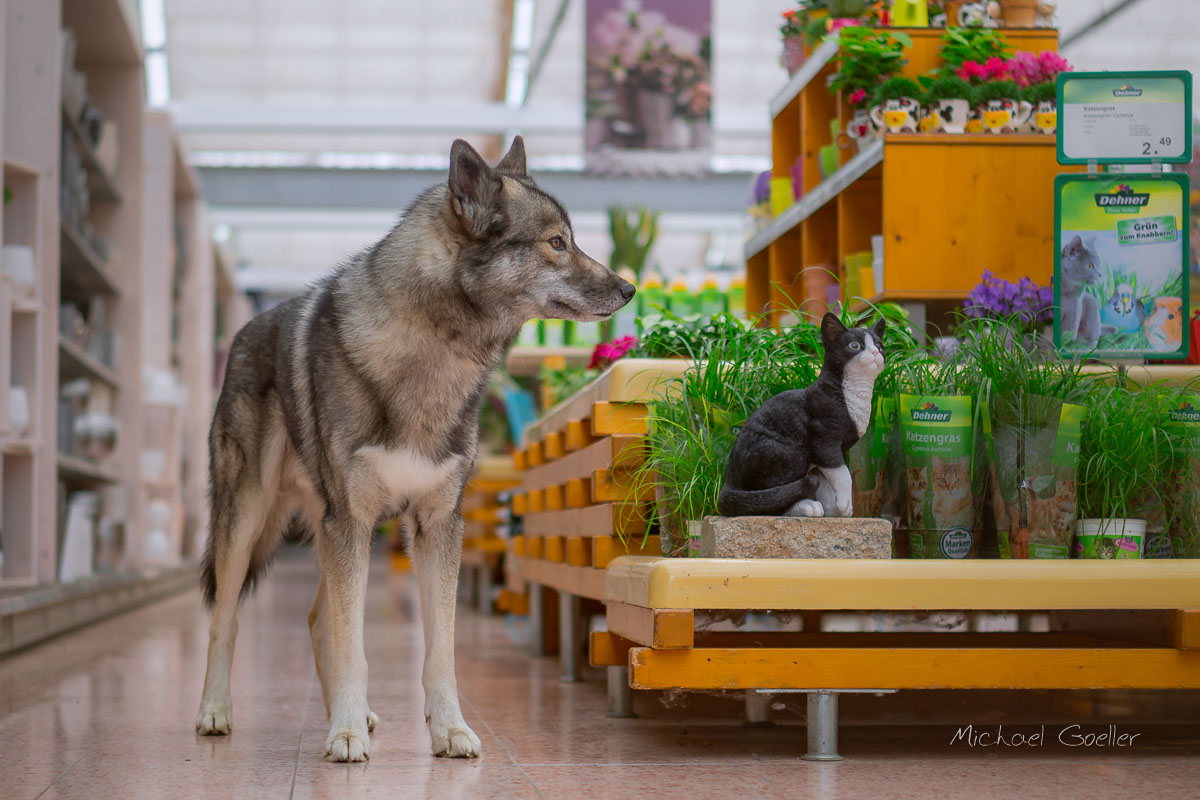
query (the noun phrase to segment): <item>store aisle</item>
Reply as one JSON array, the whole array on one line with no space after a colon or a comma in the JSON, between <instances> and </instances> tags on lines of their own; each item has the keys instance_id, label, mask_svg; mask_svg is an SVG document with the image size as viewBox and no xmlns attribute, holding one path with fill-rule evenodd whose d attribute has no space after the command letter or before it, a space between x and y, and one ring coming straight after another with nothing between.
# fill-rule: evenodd
<instances>
[{"instance_id":1,"label":"store aisle","mask_svg":"<svg viewBox=\"0 0 1200 800\"><path fill-rule=\"evenodd\" d=\"M606 720L602 681L563 686L554 660L527 658L520 626L460 609L459 674L465 715L483 740L484 758L471 762L433 759L421 714L420 634L411 579L375 570L369 599L368 634L372 708L382 717L367 765L330 764L320 760L327 724L312 662L305 617L316 581L308 562L282 562L243 611L234 676L235 732L230 738L198 738L191 732L204 672L207 620L195 593L174 598L50 642L0 662L0 798L215 798L423 797L436 798L677 798L852 797L1074 797L1084 784L1090 797L1191 797L1200 778L1199 741L1178 730L1128 751L972 750L947 746L951 727L843 729L843 750L854 757L836 765L798 761L804 734L798 726L746 731L732 719ZM1018 773L1025 790L1012 790Z\"/></svg>"}]
</instances>

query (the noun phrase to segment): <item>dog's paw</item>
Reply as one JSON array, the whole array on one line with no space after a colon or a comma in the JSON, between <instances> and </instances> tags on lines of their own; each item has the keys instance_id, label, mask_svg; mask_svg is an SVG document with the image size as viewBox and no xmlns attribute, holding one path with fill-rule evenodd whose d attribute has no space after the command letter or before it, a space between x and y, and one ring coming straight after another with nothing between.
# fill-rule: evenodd
<instances>
[{"instance_id":1,"label":"dog's paw","mask_svg":"<svg viewBox=\"0 0 1200 800\"><path fill-rule=\"evenodd\" d=\"M203 705L195 725L196 732L200 735L227 735L231 733L232 710L230 705L213 704L207 703Z\"/></svg>"},{"instance_id":2,"label":"dog's paw","mask_svg":"<svg viewBox=\"0 0 1200 800\"><path fill-rule=\"evenodd\" d=\"M438 757L459 758L478 758L481 752L481 740L466 724L438 731L431 728L431 732L433 747L433 754Z\"/></svg>"},{"instance_id":3,"label":"dog's paw","mask_svg":"<svg viewBox=\"0 0 1200 800\"><path fill-rule=\"evenodd\" d=\"M367 736L352 730L340 729L331 732L325 746L325 756L328 760L336 762L360 762L369 760L369 742Z\"/></svg>"},{"instance_id":4,"label":"dog's paw","mask_svg":"<svg viewBox=\"0 0 1200 800\"><path fill-rule=\"evenodd\" d=\"M371 711L368 711L367 716L367 727L368 733L373 733L379 723L379 719L378 715Z\"/></svg>"}]
</instances>

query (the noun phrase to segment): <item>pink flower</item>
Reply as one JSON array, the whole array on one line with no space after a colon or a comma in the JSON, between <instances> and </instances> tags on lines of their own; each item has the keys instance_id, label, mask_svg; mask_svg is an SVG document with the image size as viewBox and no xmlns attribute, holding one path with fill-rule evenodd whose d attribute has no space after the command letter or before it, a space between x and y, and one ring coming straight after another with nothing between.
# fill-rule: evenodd
<instances>
[{"instance_id":1,"label":"pink flower","mask_svg":"<svg viewBox=\"0 0 1200 800\"><path fill-rule=\"evenodd\" d=\"M997 56L993 56L986 61L983 67L985 75L988 79L1001 79L1006 75L1007 69L1007 62Z\"/></svg>"},{"instance_id":2,"label":"pink flower","mask_svg":"<svg viewBox=\"0 0 1200 800\"><path fill-rule=\"evenodd\" d=\"M958 77L964 80L968 80L987 77L987 72L984 66L975 61L965 61L957 72Z\"/></svg>"},{"instance_id":3,"label":"pink flower","mask_svg":"<svg viewBox=\"0 0 1200 800\"><path fill-rule=\"evenodd\" d=\"M857 26L862 24L861 20L857 18L831 18L827 24L827 31L834 32L844 28Z\"/></svg>"},{"instance_id":4,"label":"pink flower","mask_svg":"<svg viewBox=\"0 0 1200 800\"><path fill-rule=\"evenodd\" d=\"M1067 60L1056 53L1049 51L1043 51L1037 57L1038 62L1043 73L1045 81L1055 78L1060 73L1073 71L1073 67Z\"/></svg>"},{"instance_id":5,"label":"pink flower","mask_svg":"<svg viewBox=\"0 0 1200 800\"><path fill-rule=\"evenodd\" d=\"M589 365L589 369L603 368L625 356L637 343L636 337L626 336L615 340L610 343L600 343L595 346Z\"/></svg>"},{"instance_id":6,"label":"pink flower","mask_svg":"<svg viewBox=\"0 0 1200 800\"><path fill-rule=\"evenodd\" d=\"M863 88L858 88L851 93L848 100L851 105L857 105L866 99L867 93Z\"/></svg>"}]
</instances>

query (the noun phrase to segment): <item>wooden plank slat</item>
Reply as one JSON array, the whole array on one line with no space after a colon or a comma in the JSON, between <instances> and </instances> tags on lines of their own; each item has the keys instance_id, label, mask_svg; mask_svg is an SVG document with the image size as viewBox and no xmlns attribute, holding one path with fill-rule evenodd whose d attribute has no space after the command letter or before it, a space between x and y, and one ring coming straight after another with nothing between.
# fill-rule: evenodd
<instances>
[{"instance_id":1,"label":"wooden plank slat","mask_svg":"<svg viewBox=\"0 0 1200 800\"><path fill-rule=\"evenodd\" d=\"M564 538L560 536L550 536L545 539L544 559L560 564L565 561L566 553Z\"/></svg>"},{"instance_id":2,"label":"wooden plank slat","mask_svg":"<svg viewBox=\"0 0 1200 800\"><path fill-rule=\"evenodd\" d=\"M529 467L527 457L527 452L525 448L515 450L513 454L514 466L517 471L526 471Z\"/></svg>"},{"instance_id":3,"label":"wooden plank slat","mask_svg":"<svg viewBox=\"0 0 1200 800\"><path fill-rule=\"evenodd\" d=\"M566 556L566 563L572 566L586 567L592 565L591 555L592 555L591 541L580 537L573 537L565 540Z\"/></svg>"},{"instance_id":4,"label":"wooden plank slat","mask_svg":"<svg viewBox=\"0 0 1200 800\"><path fill-rule=\"evenodd\" d=\"M530 559L539 559L543 558L545 546L545 539L540 537L527 537L526 542L526 556Z\"/></svg>"},{"instance_id":5,"label":"wooden plank slat","mask_svg":"<svg viewBox=\"0 0 1200 800\"><path fill-rule=\"evenodd\" d=\"M603 601L603 581L604 571L587 567L579 567L556 563L550 561L526 559L522 563L523 576L528 581L575 595Z\"/></svg>"},{"instance_id":6,"label":"wooden plank slat","mask_svg":"<svg viewBox=\"0 0 1200 800\"><path fill-rule=\"evenodd\" d=\"M1200 689L1200 651L1159 648L705 648L668 650L641 647L630 650L630 685L636 689L749 689L756 688L803 689Z\"/></svg>"},{"instance_id":7,"label":"wooden plank slat","mask_svg":"<svg viewBox=\"0 0 1200 800\"><path fill-rule=\"evenodd\" d=\"M1180 609L1175 612L1172 624L1172 642L1174 647L1181 649L1200 649L1200 609Z\"/></svg>"},{"instance_id":8,"label":"wooden plank slat","mask_svg":"<svg viewBox=\"0 0 1200 800\"><path fill-rule=\"evenodd\" d=\"M518 615L529 615L529 599L528 595L522 592L516 592L509 589L502 589L496 604L499 610Z\"/></svg>"},{"instance_id":9,"label":"wooden plank slat","mask_svg":"<svg viewBox=\"0 0 1200 800\"><path fill-rule=\"evenodd\" d=\"M616 666L628 666L628 651L639 645L607 631L591 631L588 651L590 664L595 667Z\"/></svg>"},{"instance_id":10,"label":"wooden plank slat","mask_svg":"<svg viewBox=\"0 0 1200 800\"><path fill-rule=\"evenodd\" d=\"M520 494L514 494L512 501L513 514L520 516L528 513L529 509L528 498L527 494L524 493Z\"/></svg>"},{"instance_id":11,"label":"wooden plank slat","mask_svg":"<svg viewBox=\"0 0 1200 800\"><path fill-rule=\"evenodd\" d=\"M528 513L538 513L546 510L545 501L545 491L540 489L528 492L527 496L528 500Z\"/></svg>"},{"instance_id":12,"label":"wooden plank slat","mask_svg":"<svg viewBox=\"0 0 1200 800\"><path fill-rule=\"evenodd\" d=\"M642 645L657 648L692 648L694 641L694 615L693 610L651 609L608 601L606 605L607 626L609 631Z\"/></svg>"},{"instance_id":13,"label":"wooden plank slat","mask_svg":"<svg viewBox=\"0 0 1200 800\"><path fill-rule=\"evenodd\" d=\"M570 509L583 508L589 505L591 501L591 478L576 478L568 480L565 486L565 501L566 507Z\"/></svg>"},{"instance_id":14,"label":"wooden plank slat","mask_svg":"<svg viewBox=\"0 0 1200 800\"><path fill-rule=\"evenodd\" d=\"M644 403L621 403L597 402L593 404L591 430L593 436L622 435L643 435L647 434L648 409Z\"/></svg>"},{"instance_id":15,"label":"wooden plank slat","mask_svg":"<svg viewBox=\"0 0 1200 800\"><path fill-rule=\"evenodd\" d=\"M547 462L552 462L565 456L564 435L562 432L553 432L548 434L543 444L543 451L544 457Z\"/></svg>"},{"instance_id":16,"label":"wooden plank slat","mask_svg":"<svg viewBox=\"0 0 1200 800\"><path fill-rule=\"evenodd\" d=\"M530 468L540 466L545 463L543 448L542 442L533 442L527 447L526 454L526 459Z\"/></svg>"},{"instance_id":17,"label":"wooden plank slat","mask_svg":"<svg viewBox=\"0 0 1200 800\"><path fill-rule=\"evenodd\" d=\"M591 433L591 425L590 418L581 420L569 420L566 425L564 447L569 452L574 452L585 448L593 444L595 440Z\"/></svg>"},{"instance_id":18,"label":"wooden plank slat","mask_svg":"<svg viewBox=\"0 0 1200 800\"><path fill-rule=\"evenodd\" d=\"M522 535L514 536L510 541L511 551L515 556L520 557L524 556L526 553L526 538Z\"/></svg>"},{"instance_id":19,"label":"wooden plank slat","mask_svg":"<svg viewBox=\"0 0 1200 800\"><path fill-rule=\"evenodd\" d=\"M636 478L626 470L596 469L592 476L592 502L648 503L654 499L654 486L647 485L638 486Z\"/></svg>"},{"instance_id":20,"label":"wooden plank slat","mask_svg":"<svg viewBox=\"0 0 1200 800\"><path fill-rule=\"evenodd\" d=\"M640 537L623 542L616 535L606 537L595 537L590 540L592 548L591 556L593 565L597 568L605 568L617 557L628 555L661 555L660 536Z\"/></svg>"},{"instance_id":21,"label":"wooden plank slat","mask_svg":"<svg viewBox=\"0 0 1200 800\"><path fill-rule=\"evenodd\" d=\"M565 506L564 489L560 486L551 486L543 490L546 510L563 510Z\"/></svg>"}]
</instances>

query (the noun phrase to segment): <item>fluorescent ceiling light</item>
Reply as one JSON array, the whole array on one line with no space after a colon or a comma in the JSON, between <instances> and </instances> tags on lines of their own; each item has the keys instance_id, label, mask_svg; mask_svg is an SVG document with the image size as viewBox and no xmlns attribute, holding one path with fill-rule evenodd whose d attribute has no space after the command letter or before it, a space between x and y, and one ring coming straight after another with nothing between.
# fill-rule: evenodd
<instances>
[{"instance_id":1,"label":"fluorescent ceiling light","mask_svg":"<svg viewBox=\"0 0 1200 800\"><path fill-rule=\"evenodd\" d=\"M142 0L141 5L142 39L145 50L160 50L166 47L166 29L164 5L164 0Z\"/></svg>"},{"instance_id":2,"label":"fluorescent ceiling light","mask_svg":"<svg viewBox=\"0 0 1200 800\"><path fill-rule=\"evenodd\" d=\"M147 98L147 104L151 107L163 107L169 104L171 99L168 57L165 51L160 50L147 52L145 58Z\"/></svg>"}]
</instances>

